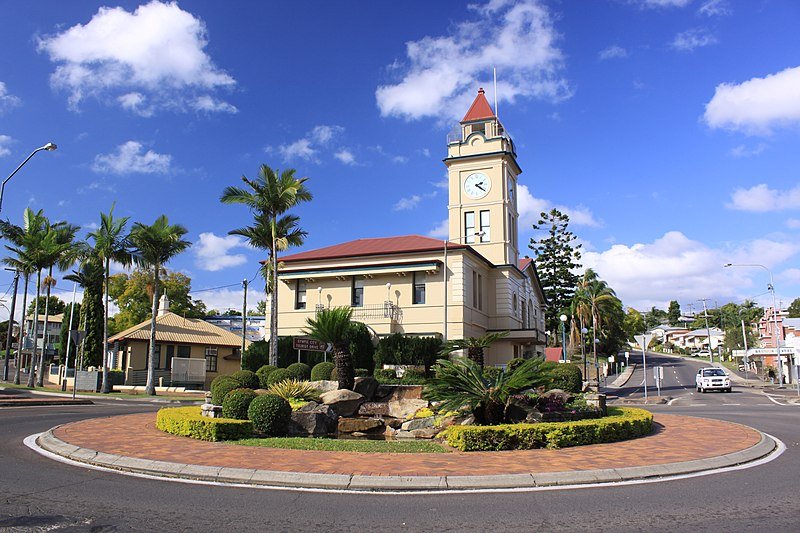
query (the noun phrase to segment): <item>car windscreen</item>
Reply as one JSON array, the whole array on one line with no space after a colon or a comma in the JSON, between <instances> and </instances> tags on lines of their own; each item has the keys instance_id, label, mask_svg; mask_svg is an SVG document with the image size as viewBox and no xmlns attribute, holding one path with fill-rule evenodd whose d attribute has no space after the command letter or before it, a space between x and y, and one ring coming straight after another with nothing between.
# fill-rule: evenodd
<instances>
[{"instance_id":1,"label":"car windscreen","mask_svg":"<svg viewBox=\"0 0 800 533\"><path fill-rule=\"evenodd\" d=\"M707 370L703 370L703 376L724 376L726 375L724 371L720 369L711 369Z\"/></svg>"}]
</instances>

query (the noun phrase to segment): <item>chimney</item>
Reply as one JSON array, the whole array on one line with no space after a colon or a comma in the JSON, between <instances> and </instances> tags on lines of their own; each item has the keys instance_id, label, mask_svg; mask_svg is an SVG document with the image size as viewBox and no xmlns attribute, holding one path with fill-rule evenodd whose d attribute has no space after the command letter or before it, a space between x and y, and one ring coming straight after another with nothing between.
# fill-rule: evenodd
<instances>
[{"instance_id":1,"label":"chimney","mask_svg":"<svg viewBox=\"0 0 800 533\"><path fill-rule=\"evenodd\" d=\"M164 316L169 310L170 302L166 294L163 294L159 301L158 316Z\"/></svg>"}]
</instances>

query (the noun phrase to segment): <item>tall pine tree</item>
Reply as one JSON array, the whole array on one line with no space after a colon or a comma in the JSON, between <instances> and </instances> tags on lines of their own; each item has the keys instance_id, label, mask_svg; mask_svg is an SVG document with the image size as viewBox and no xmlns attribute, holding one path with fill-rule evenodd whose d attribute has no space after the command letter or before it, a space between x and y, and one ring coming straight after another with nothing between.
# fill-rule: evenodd
<instances>
[{"instance_id":1,"label":"tall pine tree","mask_svg":"<svg viewBox=\"0 0 800 533\"><path fill-rule=\"evenodd\" d=\"M559 316L563 313L567 314L579 277L575 272L582 267L579 262L581 256L580 251L581 245L575 243L577 237L568 229L569 217L555 208L547 212L541 212L539 221L532 228L539 233L546 232L541 238L532 238L529 245L535 255L534 260L547 302L545 318L547 331L557 332L559 327Z\"/></svg>"},{"instance_id":2,"label":"tall pine tree","mask_svg":"<svg viewBox=\"0 0 800 533\"><path fill-rule=\"evenodd\" d=\"M676 326L680 325L681 310L679 302L673 300L669 302L667 314L670 326Z\"/></svg>"},{"instance_id":3,"label":"tall pine tree","mask_svg":"<svg viewBox=\"0 0 800 533\"><path fill-rule=\"evenodd\" d=\"M84 340L83 357L84 368L91 366L98 366L102 364L103 356L103 273L102 262L93 257L90 261L89 275L87 279L88 284L84 286L84 293L80 311L80 329L85 329L86 333Z\"/></svg>"}]
</instances>

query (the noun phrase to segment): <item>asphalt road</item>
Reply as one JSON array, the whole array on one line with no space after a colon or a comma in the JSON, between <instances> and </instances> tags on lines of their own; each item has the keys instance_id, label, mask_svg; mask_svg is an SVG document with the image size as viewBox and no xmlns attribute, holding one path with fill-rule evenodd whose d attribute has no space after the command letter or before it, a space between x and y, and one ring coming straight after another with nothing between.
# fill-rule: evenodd
<instances>
[{"instance_id":1,"label":"asphalt road","mask_svg":"<svg viewBox=\"0 0 800 533\"><path fill-rule=\"evenodd\" d=\"M150 405L111 402L85 407L39 407L0 409L0 530L11 531L346 531L534 531L800 531L800 405L776 405L755 391L703 395L702 402L692 400L694 366L686 360L669 360L674 378L670 395L686 397L671 404L650 406L653 411L719 418L751 425L779 438L788 446L785 454L770 463L754 468L693 478L635 485L533 492L425 495L362 495L232 488L143 479L68 466L38 455L21 444L24 437L71 420L155 409ZM632 384L622 394L640 394ZM680 385L688 377L690 388Z\"/></svg>"}]
</instances>

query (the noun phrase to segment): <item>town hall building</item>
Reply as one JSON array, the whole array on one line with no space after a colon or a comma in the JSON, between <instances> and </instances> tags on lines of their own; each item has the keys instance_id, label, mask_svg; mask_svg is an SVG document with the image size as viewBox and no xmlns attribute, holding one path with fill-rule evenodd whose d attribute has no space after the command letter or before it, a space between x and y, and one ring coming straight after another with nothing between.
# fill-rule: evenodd
<instances>
[{"instance_id":1,"label":"town hall building","mask_svg":"<svg viewBox=\"0 0 800 533\"><path fill-rule=\"evenodd\" d=\"M446 340L478 337L488 332L509 331L508 336L492 345L485 357L488 365L501 365L514 357L529 357L543 354L545 345L544 318L545 299L532 259L520 257L517 198L518 177L522 171L517 162L514 143L503 127L481 89L460 124L460 133L448 137L448 154L444 162L448 170L449 188L449 237L445 240L416 235L381 238L366 238L279 257L278 288L279 336L301 335L307 324L306 320L322 309L346 305L353 309L353 320L365 323L374 334L381 337L396 333L424 336L436 335Z\"/></svg>"}]
</instances>

